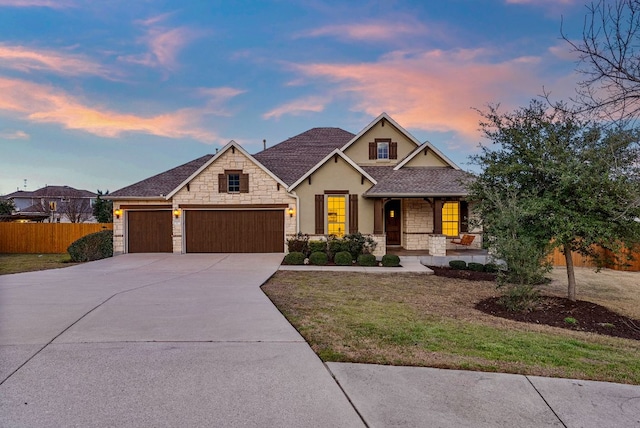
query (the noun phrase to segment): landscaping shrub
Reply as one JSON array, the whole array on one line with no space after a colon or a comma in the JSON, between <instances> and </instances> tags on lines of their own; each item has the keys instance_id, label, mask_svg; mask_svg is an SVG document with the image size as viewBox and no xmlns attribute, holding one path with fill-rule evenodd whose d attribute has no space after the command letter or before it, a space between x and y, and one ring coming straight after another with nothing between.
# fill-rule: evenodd
<instances>
[{"instance_id":1,"label":"landscaping shrub","mask_svg":"<svg viewBox=\"0 0 640 428\"><path fill-rule=\"evenodd\" d=\"M337 253L336 253L334 257L334 261L336 265L344 266L348 266L352 264L353 259L351 253L347 251L342 251Z\"/></svg>"},{"instance_id":2,"label":"landscaping shrub","mask_svg":"<svg viewBox=\"0 0 640 428\"><path fill-rule=\"evenodd\" d=\"M323 240L310 240L308 243L309 255L310 253L319 252L325 252L326 254L327 248L327 242Z\"/></svg>"},{"instance_id":3,"label":"landscaping shrub","mask_svg":"<svg viewBox=\"0 0 640 428\"><path fill-rule=\"evenodd\" d=\"M309 255L309 237L307 234L303 234L299 232L297 235L287 240L287 246L289 253L299 252L305 255Z\"/></svg>"},{"instance_id":4,"label":"landscaping shrub","mask_svg":"<svg viewBox=\"0 0 640 428\"><path fill-rule=\"evenodd\" d=\"M533 285L515 285L511 284L506 286L506 290L501 298L500 297L499 303L506 307L509 311L518 312L527 312L534 309L539 300L539 290Z\"/></svg>"},{"instance_id":5,"label":"landscaping shrub","mask_svg":"<svg viewBox=\"0 0 640 428\"><path fill-rule=\"evenodd\" d=\"M290 265L303 265L304 263L305 257L306 257L304 253L300 252L290 252L285 256L284 260L285 264Z\"/></svg>"},{"instance_id":6,"label":"landscaping shrub","mask_svg":"<svg viewBox=\"0 0 640 428\"><path fill-rule=\"evenodd\" d=\"M496 273L499 271L499 267L497 264L493 263L488 263L484 266L485 272L492 273Z\"/></svg>"},{"instance_id":7,"label":"landscaping shrub","mask_svg":"<svg viewBox=\"0 0 640 428\"><path fill-rule=\"evenodd\" d=\"M358 256L362 254L371 254L376 249L377 243L371 236L367 235L363 235L359 232L354 233L343 236L344 247L347 247L342 251L349 251L354 259L357 259Z\"/></svg>"},{"instance_id":8,"label":"landscaping shrub","mask_svg":"<svg viewBox=\"0 0 640 428\"><path fill-rule=\"evenodd\" d=\"M449 266L453 269L460 270L466 270L467 268L467 264L465 261L461 260L453 260L449 262Z\"/></svg>"},{"instance_id":9,"label":"landscaping shrub","mask_svg":"<svg viewBox=\"0 0 640 428\"><path fill-rule=\"evenodd\" d=\"M329 258L333 259L337 253L345 251L349 251L349 246L347 242L333 235L328 238L327 245L327 250Z\"/></svg>"},{"instance_id":10,"label":"landscaping shrub","mask_svg":"<svg viewBox=\"0 0 640 428\"><path fill-rule=\"evenodd\" d=\"M71 257L71 261L76 262L83 262L97 260L113 256L113 230L105 230L99 232L93 233L85 236L75 241L68 247L67 251Z\"/></svg>"},{"instance_id":11,"label":"landscaping shrub","mask_svg":"<svg viewBox=\"0 0 640 428\"><path fill-rule=\"evenodd\" d=\"M326 253L324 252L313 252L309 257L309 263L315 265L326 265L328 262L328 257Z\"/></svg>"},{"instance_id":12,"label":"landscaping shrub","mask_svg":"<svg viewBox=\"0 0 640 428\"><path fill-rule=\"evenodd\" d=\"M382 258L382 266L387 267L396 267L400 266L400 260L399 256L391 254L385 254Z\"/></svg>"},{"instance_id":13,"label":"landscaping shrub","mask_svg":"<svg viewBox=\"0 0 640 428\"><path fill-rule=\"evenodd\" d=\"M482 263L471 262L467 264L468 271L469 270L479 272L484 272L485 270L485 265L481 264Z\"/></svg>"},{"instance_id":14,"label":"landscaping shrub","mask_svg":"<svg viewBox=\"0 0 640 428\"><path fill-rule=\"evenodd\" d=\"M377 262L376 257L372 254L361 254L357 259L359 265L364 266L376 266Z\"/></svg>"}]
</instances>

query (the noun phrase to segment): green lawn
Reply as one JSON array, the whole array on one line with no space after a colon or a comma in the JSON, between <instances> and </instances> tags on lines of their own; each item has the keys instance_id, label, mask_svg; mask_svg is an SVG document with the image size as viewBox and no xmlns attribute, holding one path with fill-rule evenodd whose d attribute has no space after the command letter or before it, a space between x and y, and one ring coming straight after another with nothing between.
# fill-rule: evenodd
<instances>
[{"instance_id":1,"label":"green lawn","mask_svg":"<svg viewBox=\"0 0 640 428\"><path fill-rule=\"evenodd\" d=\"M496 294L494 283L474 282L422 275L383 275L377 274L280 271L263 288L266 293L324 361L336 361L481 370L640 384L640 342L517 322L490 316L474 309L476 301ZM587 295L578 296L584 300L589 300Z\"/></svg>"},{"instance_id":2,"label":"green lawn","mask_svg":"<svg viewBox=\"0 0 640 428\"><path fill-rule=\"evenodd\" d=\"M70 257L68 253L62 254L0 254L0 275L34 271L59 268L70 266L74 264L70 262Z\"/></svg>"}]
</instances>

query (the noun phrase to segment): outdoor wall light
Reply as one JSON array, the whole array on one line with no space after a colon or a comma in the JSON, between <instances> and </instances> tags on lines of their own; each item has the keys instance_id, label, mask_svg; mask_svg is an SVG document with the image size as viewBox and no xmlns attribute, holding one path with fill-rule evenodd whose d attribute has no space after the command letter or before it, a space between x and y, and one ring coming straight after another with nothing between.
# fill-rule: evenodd
<instances>
[{"instance_id":1,"label":"outdoor wall light","mask_svg":"<svg viewBox=\"0 0 640 428\"><path fill-rule=\"evenodd\" d=\"M179 218L181 211L180 213L180 209L175 209L173 212L174 217L177 219Z\"/></svg>"},{"instance_id":2,"label":"outdoor wall light","mask_svg":"<svg viewBox=\"0 0 640 428\"><path fill-rule=\"evenodd\" d=\"M120 210L119 208L115 210L114 213L116 217L116 219L120 219L120 217L122 213L121 208Z\"/></svg>"},{"instance_id":3,"label":"outdoor wall light","mask_svg":"<svg viewBox=\"0 0 640 428\"><path fill-rule=\"evenodd\" d=\"M288 213L290 217L293 217L294 211L294 210L291 206L288 210Z\"/></svg>"}]
</instances>

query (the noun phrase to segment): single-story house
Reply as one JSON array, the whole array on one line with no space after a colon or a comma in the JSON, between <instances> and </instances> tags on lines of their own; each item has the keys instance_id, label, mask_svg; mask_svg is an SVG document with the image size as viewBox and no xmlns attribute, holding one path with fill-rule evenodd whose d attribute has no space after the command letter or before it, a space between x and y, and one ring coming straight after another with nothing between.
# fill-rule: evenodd
<instances>
[{"instance_id":1,"label":"single-story house","mask_svg":"<svg viewBox=\"0 0 640 428\"><path fill-rule=\"evenodd\" d=\"M138 252L200 253L205 252L285 252L287 238L299 233L309 234L312 239L358 232L372 235L378 244L375 254L385 254L387 247L401 247L408 250L427 250L433 255L444 255L451 239L469 232L469 205L465 199L468 193L464 184L472 176L460 168L429 142L420 142L384 112L356 135L339 128L313 128L253 155L233 140L218 151L111 193L108 197L114 201L114 250L116 254ZM480 233L476 233L475 247L481 245Z\"/></svg>"}]
</instances>

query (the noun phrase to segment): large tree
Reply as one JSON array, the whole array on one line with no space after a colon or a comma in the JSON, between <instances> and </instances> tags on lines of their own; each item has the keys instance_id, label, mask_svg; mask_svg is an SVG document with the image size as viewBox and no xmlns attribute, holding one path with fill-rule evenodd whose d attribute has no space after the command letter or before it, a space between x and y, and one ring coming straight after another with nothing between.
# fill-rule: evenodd
<instances>
[{"instance_id":1,"label":"large tree","mask_svg":"<svg viewBox=\"0 0 640 428\"><path fill-rule=\"evenodd\" d=\"M562 29L562 36L579 56L580 63L577 70L585 76L578 86L576 100L584 112L596 113L599 117L616 122L620 120L624 121L635 120L640 116L640 0L600 0L588 5L581 39L574 39Z\"/></svg>"},{"instance_id":2,"label":"large tree","mask_svg":"<svg viewBox=\"0 0 640 428\"><path fill-rule=\"evenodd\" d=\"M113 202L110 200L106 200L101 197L108 196L109 192L108 189L104 194L101 190L97 190L98 195L94 204L93 209L93 214L96 219L99 223L109 223L113 222Z\"/></svg>"},{"instance_id":3,"label":"large tree","mask_svg":"<svg viewBox=\"0 0 640 428\"><path fill-rule=\"evenodd\" d=\"M501 113L497 106L491 106L485 111L480 112L482 119L480 126L484 136L493 142L493 146L483 146L481 152L471 159L483 169L471 187L471 197L479 202L478 210L487 233L497 235L497 243L518 239L532 243L532 249L560 247L566 258L568 281L568 299L576 300L576 285L571 255L573 251L594 258L598 257L597 246L611 249L617 254L621 254L621 246L640 243L640 159L637 148L638 132L628 130L604 128L595 123L582 120L562 106L551 108L539 101L532 101L529 106L507 113ZM516 235L504 227L504 206L507 201L512 205L510 212L516 212Z\"/></svg>"},{"instance_id":4,"label":"large tree","mask_svg":"<svg viewBox=\"0 0 640 428\"><path fill-rule=\"evenodd\" d=\"M15 209L15 206L13 200L9 199L0 199L0 215L11 215Z\"/></svg>"}]
</instances>

